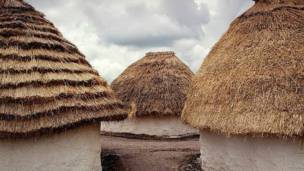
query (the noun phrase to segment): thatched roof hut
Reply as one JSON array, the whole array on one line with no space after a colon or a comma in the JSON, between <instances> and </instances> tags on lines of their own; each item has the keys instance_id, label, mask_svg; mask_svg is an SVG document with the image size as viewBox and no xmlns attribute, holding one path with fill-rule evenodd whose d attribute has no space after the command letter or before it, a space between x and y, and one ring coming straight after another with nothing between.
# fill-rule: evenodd
<instances>
[{"instance_id":1,"label":"thatched roof hut","mask_svg":"<svg viewBox=\"0 0 304 171\"><path fill-rule=\"evenodd\" d=\"M304 61L304 31L303 27L304 15L303 9L304 1L300 0L260 0L250 9L234 21L226 33L214 47L202 65L201 68L193 80L193 85L189 93L188 100L185 106L183 118L189 123L195 127L202 129L209 129L226 134L268 134L290 136L302 136L304 131L304 120L302 119L304 111L302 88L304 84L301 77L304 77L303 65Z\"/></svg>"},{"instance_id":2,"label":"thatched roof hut","mask_svg":"<svg viewBox=\"0 0 304 171\"><path fill-rule=\"evenodd\" d=\"M239 17L231 24L229 29L212 49L194 78L183 113L182 118L188 123L204 132L209 131L226 135L274 136L285 137L302 137L304 132L304 102L303 90L304 84L303 80L304 74L304 0L256 0L255 5ZM268 148L263 153L271 152L264 155L271 160L276 158L268 155L277 152L296 148L290 145L282 146L278 149L274 149L270 148L273 144L263 146ZM285 157L297 162L296 155ZM252 144L247 146L254 149L255 140L251 140ZM276 169L290 170L283 167ZM211 161L206 157L205 163ZM277 154L278 158L283 156ZM237 147L241 148L241 144ZM228 156L223 155L223 158ZM205 137L204 140L209 139ZM216 148L222 150L222 148Z\"/></svg>"},{"instance_id":3,"label":"thatched roof hut","mask_svg":"<svg viewBox=\"0 0 304 171\"><path fill-rule=\"evenodd\" d=\"M38 12L30 5L21 0L0 0L0 137L27 137L29 139L22 141L18 141L19 145L6 139L1 138L0 153L7 157L0 160L0 170L34 170L35 165L47 162L51 166L53 160L64 162L69 163L74 158L81 157L80 153L75 156L72 152L80 152L74 149L82 149L87 155L89 150L83 148L90 148L91 152L98 153L99 150L91 150L95 144L99 148L98 131L97 127L94 136L97 140L93 143L89 136L82 139L90 139L91 143L87 146L80 144L86 141L76 141L71 144L67 141L73 141L76 136L69 137L68 135L62 136L62 134L53 136L54 142L47 145L51 138L47 140L41 140L37 137L38 140L34 142L30 139L30 135L56 131L104 120L121 120L127 117L127 113L120 100L116 99L111 89L107 84L90 65L85 58L79 51L76 46L66 40L50 21L47 20L42 13ZM61 170L61 163L56 163L53 170ZM93 156L86 156L86 161L90 161ZM55 156L61 149L63 153L56 157ZM87 136L92 135L88 132L81 134ZM26 149L31 146L30 152ZM26 162L28 157L31 161ZM91 167L96 165L90 163ZM45 168L42 170L47 170L51 168ZM64 147L68 143L69 147ZM17 149L17 152L11 149ZM46 159L49 155L51 158ZM80 168L84 168L85 164ZM54 147L55 150L50 150Z\"/></svg>"},{"instance_id":4,"label":"thatched roof hut","mask_svg":"<svg viewBox=\"0 0 304 171\"><path fill-rule=\"evenodd\" d=\"M151 128L157 124L157 119L160 122L167 123L169 126L172 119L175 122L170 124L182 125L182 123L178 124L179 119L186 97L187 92L190 85L193 74L191 70L179 59L176 57L174 52L149 52L143 58L129 66L118 78L113 81L111 86L119 98L129 106L130 108L129 118L133 118L132 121L124 121L129 123L127 124L117 126L117 129L123 131L129 131L131 133L135 133L141 125L147 128L143 128L146 130L150 129L150 134L154 129ZM115 128L106 125L107 131ZM165 130L157 129L162 134L166 134ZM185 132L189 133L189 129L185 128ZM141 132L141 134L149 134L146 132ZM142 118L140 119L133 119L135 118Z\"/></svg>"},{"instance_id":5,"label":"thatched roof hut","mask_svg":"<svg viewBox=\"0 0 304 171\"><path fill-rule=\"evenodd\" d=\"M107 84L90 65L76 47L76 46L66 40L62 36L52 23L45 19L43 14L34 10L32 6L19 0L0 0L0 7L0 89L0 135L24 135L35 132L58 129L96 120L114 120L124 118L125 114L121 102L114 97L111 89Z\"/></svg>"},{"instance_id":6,"label":"thatched roof hut","mask_svg":"<svg viewBox=\"0 0 304 171\"><path fill-rule=\"evenodd\" d=\"M135 117L149 116L151 115L158 116L180 116L186 97L187 92L190 85L193 74L191 70L179 59L175 56L174 52L149 52L143 58L131 65L116 79L112 82L111 87L122 101L130 105L133 103Z\"/></svg>"}]
</instances>

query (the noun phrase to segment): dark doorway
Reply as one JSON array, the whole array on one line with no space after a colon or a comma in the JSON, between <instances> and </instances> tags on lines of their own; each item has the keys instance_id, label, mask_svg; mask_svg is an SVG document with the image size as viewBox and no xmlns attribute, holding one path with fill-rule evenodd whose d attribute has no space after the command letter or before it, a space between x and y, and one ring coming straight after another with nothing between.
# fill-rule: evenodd
<instances>
[{"instance_id":1,"label":"dark doorway","mask_svg":"<svg viewBox=\"0 0 304 171\"><path fill-rule=\"evenodd\" d=\"M107 150L103 150L101 153L101 161L102 171L125 171L125 170L121 161L121 159L119 155L118 155L113 151Z\"/></svg>"}]
</instances>

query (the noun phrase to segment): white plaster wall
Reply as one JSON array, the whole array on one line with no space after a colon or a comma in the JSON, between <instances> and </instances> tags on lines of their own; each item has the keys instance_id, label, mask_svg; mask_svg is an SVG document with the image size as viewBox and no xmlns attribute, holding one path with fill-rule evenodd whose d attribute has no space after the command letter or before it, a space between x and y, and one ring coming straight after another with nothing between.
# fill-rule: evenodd
<instances>
[{"instance_id":1,"label":"white plaster wall","mask_svg":"<svg viewBox=\"0 0 304 171\"><path fill-rule=\"evenodd\" d=\"M304 149L300 141L284 141L277 138L252 138L232 137L228 138L220 135L217 135L205 132L202 132L200 138L201 154L202 164L202 168L206 171L304 171Z\"/></svg>"},{"instance_id":2,"label":"white plaster wall","mask_svg":"<svg viewBox=\"0 0 304 171\"><path fill-rule=\"evenodd\" d=\"M56 135L51 135L45 136L35 139L0 140L0 170L3 171L101 171L100 154L100 134L97 126L92 126L90 127L80 128Z\"/></svg>"},{"instance_id":3,"label":"white plaster wall","mask_svg":"<svg viewBox=\"0 0 304 171\"><path fill-rule=\"evenodd\" d=\"M140 135L142 134L152 136L159 136L161 137L166 136L170 138L175 138L187 136L198 135L199 133L198 131L184 124L181 120L176 117L158 117L160 118L152 117L146 117L144 118L135 118L129 119L119 122L102 122L101 125L101 132L120 133L127 133Z\"/></svg>"}]
</instances>

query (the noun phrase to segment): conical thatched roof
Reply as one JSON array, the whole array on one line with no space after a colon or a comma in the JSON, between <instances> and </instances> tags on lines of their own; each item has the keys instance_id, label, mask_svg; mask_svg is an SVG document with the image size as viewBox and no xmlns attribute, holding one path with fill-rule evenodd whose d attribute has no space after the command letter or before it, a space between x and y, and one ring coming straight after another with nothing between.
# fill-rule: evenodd
<instances>
[{"instance_id":1,"label":"conical thatched roof","mask_svg":"<svg viewBox=\"0 0 304 171\"><path fill-rule=\"evenodd\" d=\"M173 115L180 116L184 103L189 86L190 88L191 79L193 75L192 71L181 61L177 58L173 52L154 52L156 53L149 52L145 57L131 65L112 83L112 88L123 101L130 105L132 109L129 115L138 117L145 116L171 116Z\"/></svg>"},{"instance_id":2,"label":"conical thatched roof","mask_svg":"<svg viewBox=\"0 0 304 171\"><path fill-rule=\"evenodd\" d=\"M190 91L182 116L185 121L202 130L206 129L226 134L245 135L243 134L291 136L303 136L304 130L304 0L258 0L254 6L234 21L228 30L212 50L202 65L201 68L193 80L193 85Z\"/></svg>"},{"instance_id":3,"label":"conical thatched roof","mask_svg":"<svg viewBox=\"0 0 304 171\"><path fill-rule=\"evenodd\" d=\"M22 136L43 131L57 130L97 120L116 120L123 119L127 114L121 102L113 96L113 92L107 84L90 65L76 47L65 39L62 36L52 23L46 20L41 13L35 11L33 7L20 0L0 0L0 110L0 136L13 135L18 135Z\"/></svg>"}]
</instances>

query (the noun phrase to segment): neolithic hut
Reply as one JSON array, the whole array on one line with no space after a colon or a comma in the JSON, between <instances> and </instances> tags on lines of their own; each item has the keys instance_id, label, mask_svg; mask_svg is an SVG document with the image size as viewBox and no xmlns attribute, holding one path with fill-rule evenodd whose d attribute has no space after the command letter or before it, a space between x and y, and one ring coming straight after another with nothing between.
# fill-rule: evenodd
<instances>
[{"instance_id":1,"label":"neolithic hut","mask_svg":"<svg viewBox=\"0 0 304 171\"><path fill-rule=\"evenodd\" d=\"M229 29L214 47L206 59L195 77L186 102L182 117L186 122L201 130L201 154L203 169L208 170L258 170L262 171L283 170L304 170L304 152L299 139L303 139L304 125L304 47L304 0L256 0L255 5L235 20L231 25Z\"/></svg>"},{"instance_id":2,"label":"neolithic hut","mask_svg":"<svg viewBox=\"0 0 304 171\"><path fill-rule=\"evenodd\" d=\"M125 119L127 113L121 102L114 97L113 92L107 84L90 65L74 45L65 39L52 23L44 18L43 14L37 11L30 5L20 0L0 0L0 155L0 170L101 170L100 161L100 134L97 122L104 121Z\"/></svg>"},{"instance_id":3,"label":"neolithic hut","mask_svg":"<svg viewBox=\"0 0 304 171\"><path fill-rule=\"evenodd\" d=\"M192 71L175 56L174 52L149 52L145 57L128 67L112 84L112 88L119 98L129 106L130 106L129 119L119 123L111 122L101 124L101 131L105 133L131 135L140 135L153 136L167 138L177 138L192 135L197 132L181 122L180 117L188 89L193 75Z\"/></svg>"}]
</instances>

